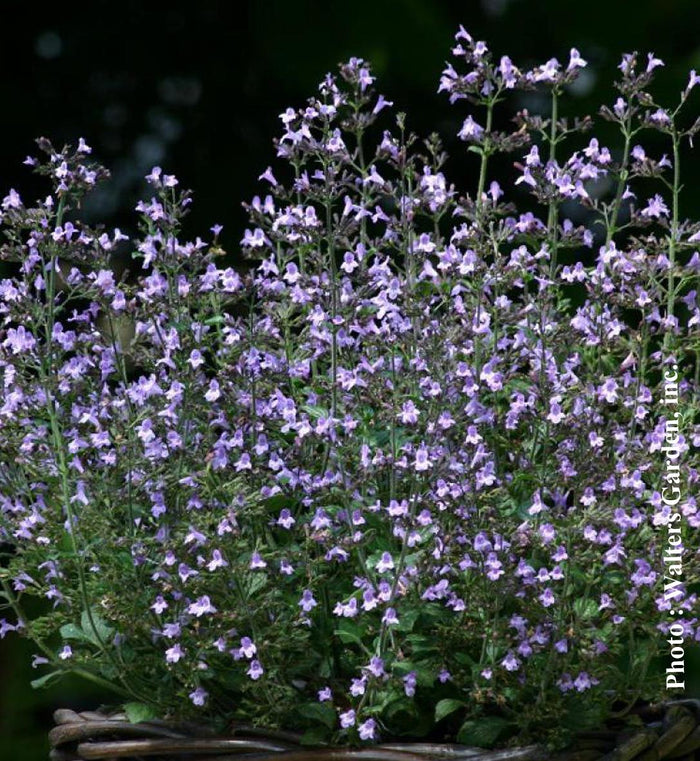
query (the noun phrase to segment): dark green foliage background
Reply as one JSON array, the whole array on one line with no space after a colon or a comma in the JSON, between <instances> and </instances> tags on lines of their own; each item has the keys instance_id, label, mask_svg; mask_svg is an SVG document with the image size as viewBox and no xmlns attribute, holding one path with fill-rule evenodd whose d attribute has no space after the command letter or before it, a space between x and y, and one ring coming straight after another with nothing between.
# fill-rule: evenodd
<instances>
[{"instance_id":1,"label":"dark green foliage background","mask_svg":"<svg viewBox=\"0 0 700 761\"><path fill-rule=\"evenodd\" d=\"M584 0L355 0L351 3L328 0L271 0L160 2L97 0L59 3L40 8L29 2L12 4L3 12L0 81L0 189L15 187L29 200L46 192L20 163L34 151L33 139L42 134L58 145L84 137L114 176L109 188L97 194L85 214L130 231L135 216L130 213L143 187L142 177L156 163L195 191L191 234L204 234L213 223L224 223L223 244L234 255L246 221L240 203L259 191L256 178L275 157L270 140L280 132L277 115L288 106L302 105L323 75L352 54L371 60L379 77L379 90L409 115L409 126L422 135L439 128L454 159L448 169L450 177L463 189L474 188L473 168L455 138L465 113L436 94L440 75L459 22L499 55L507 53L523 68L556 56L567 62L569 47L576 46L590 63L591 89L572 98L576 114L594 113L602 102L613 103L612 82L622 51L653 51L668 64L659 75L659 100L673 105L692 67L700 71L700 11L696 0ZM36 694L27 685L36 675L29 666L32 646L11 636L0 643L0 761L37 761L49 758L45 736L54 707L92 708L106 698L73 681ZM700 150L685 162L684 210L698 209L700 163ZM700 657L695 652L686 663L693 693L700 694Z\"/></svg>"}]
</instances>

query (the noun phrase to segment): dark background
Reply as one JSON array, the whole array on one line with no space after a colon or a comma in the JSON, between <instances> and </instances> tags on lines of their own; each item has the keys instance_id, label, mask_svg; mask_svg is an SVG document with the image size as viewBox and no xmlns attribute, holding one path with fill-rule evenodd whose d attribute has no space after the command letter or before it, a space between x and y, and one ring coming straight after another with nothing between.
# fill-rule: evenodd
<instances>
[{"instance_id":1,"label":"dark background","mask_svg":"<svg viewBox=\"0 0 700 761\"><path fill-rule=\"evenodd\" d=\"M349 2L306 0L243 0L237 8L230 2L207 0L171 3L93 0L89 3L67 1L44 7L29 2L5 4L0 25L0 191L15 187L28 201L47 192L21 164L27 154L35 154L34 137L47 136L58 146L82 136L94 149L94 156L110 168L114 178L86 210L96 219L131 230L133 206L144 188L143 177L157 163L196 193L190 228L205 239L212 224L224 224L223 247L234 253L246 222L240 203L260 191L256 177L275 159L271 139L281 133L278 116L286 107L303 105L325 73L353 54L371 60L379 77L378 89L409 115L409 126L423 136L436 128L446 137L449 152L464 155L464 147L453 138L466 114L435 92L459 22L498 55L508 53L521 68L544 62L553 55L566 64L570 47L577 46L591 67L572 99L576 114L595 113L599 104L614 102L612 83L622 51L654 52L667 63L659 75L659 100L673 105L692 67L700 71L700 11L696 0L586 0L582 2L567 0L356 0ZM33 647L11 636L0 643L0 761L42 761L48 757L45 736L54 707L94 708L103 697L74 682L38 694L25 687L37 674L28 666ZM462 189L474 189L473 164L454 158L452 177ZM700 184L689 181L684 204L697 208ZM697 155L686 162L687 178L700 170ZM688 663L699 694L700 663Z\"/></svg>"}]
</instances>

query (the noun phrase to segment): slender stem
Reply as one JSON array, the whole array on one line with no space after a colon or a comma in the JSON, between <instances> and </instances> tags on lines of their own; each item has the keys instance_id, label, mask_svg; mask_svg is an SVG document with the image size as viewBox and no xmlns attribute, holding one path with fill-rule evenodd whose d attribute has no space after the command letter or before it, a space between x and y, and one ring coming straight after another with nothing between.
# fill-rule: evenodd
<instances>
[{"instance_id":1,"label":"slender stem","mask_svg":"<svg viewBox=\"0 0 700 761\"><path fill-rule=\"evenodd\" d=\"M483 207L483 197L486 181L488 160L492 152L492 148L490 135L492 130L493 118L493 114L495 99L491 99L487 104L487 109L486 124L484 132L484 139L481 151L481 159L476 201L476 211L478 220L481 216Z\"/></svg>"},{"instance_id":2,"label":"slender stem","mask_svg":"<svg viewBox=\"0 0 700 761\"><path fill-rule=\"evenodd\" d=\"M558 202L553 198L549 201L548 216L548 221L547 225L550 249L550 277L554 276L557 260L558 230ZM556 146L559 141L557 135L558 109L558 100L559 94L556 86L552 92L551 121L550 125L549 146L549 162L553 164L556 160Z\"/></svg>"},{"instance_id":3,"label":"slender stem","mask_svg":"<svg viewBox=\"0 0 700 761\"><path fill-rule=\"evenodd\" d=\"M25 622L25 618L15 595L4 577L0 575L0 584L2 587L4 595L18 622L20 621ZM31 639L44 654L48 657L50 661L54 661L55 655L53 651L44 643L42 638L32 632Z\"/></svg>"},{"instance_id":4,"label":"slender stem","mask_svg":"<svg viewBox=\"0 0 700 761\"><path fill-rule=\"evenodd\" d=\"M625 139L623 153L615 199L606 225L607 229L605 245L609 245L618 229L617 225L619 216L621 209L621 204L626 182L628 177L628 167L632 134L631 129L631 115L629 115L623 131Z\"/></svg>"}]
</instances>

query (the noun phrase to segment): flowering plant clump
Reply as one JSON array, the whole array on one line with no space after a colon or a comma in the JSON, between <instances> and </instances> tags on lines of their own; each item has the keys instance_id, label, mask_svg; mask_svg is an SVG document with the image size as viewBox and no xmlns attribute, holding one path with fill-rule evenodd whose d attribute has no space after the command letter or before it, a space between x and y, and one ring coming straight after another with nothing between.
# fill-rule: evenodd
<instances>
[{"instance_id":1,"label":"flowering plant clump","mask_svg":"<svg viewBox=\"0 0 700 761\"><path fill-rule=\"evenodd\" d=\"M45 159L26 161L53 183L50 195L31 207L12 189L2 203L3 259L16 265L0 283L0 507L2 635L14 630L35 640L42 684L74 672L114 689L132 717L190 716L301 729L309 743L351 743L392 738L446 738L473 745L512 744L552 728L595 727L615 709L664 695L664 673L653 665L666 651L669 625L679 624L687 643L700 638L693 587L700 580L697 545L687 541L700 523L696 502L698 429L700 223L680 217L682 147L700 128L688 115L695 72L674 109L658 105L649 89L659 58L624 55L616 102L600 111L623 135L621 148L586 136L594 120L559 118L561 100L586 63L574 49L566 66L554 60L525 72L461 30L439 87L465 112L459 136L479 163L474 187L462 193L446 179L446 157L437 134L420 143L380 94L368 63L354 58L325 78L306 108L285 110L277 150L282 166L263 172L267 195L253 199L241 246L250 267L227 267L216 226L211 241L183 242L182 221L191 197L157 167L147 178L153 196L139 204L139 236L92 228L80 221L81 199L105 174L82 139L76 151L39 140ZM665 424L674 411L660 403L667 378L678 378L677 503L666 501ZM546 94L551 114L517 113L512 132L495 129L503 101L530 89ZM671 529L680 531L684 567L667 594L663 557ZM510 154L514 175L497 181L489 174L496 154ZM136 272L115 276L114 255L132 251ZM661 157L642 145L648 132L658 132L669 146Z\"/></svg>"}]
</instances>

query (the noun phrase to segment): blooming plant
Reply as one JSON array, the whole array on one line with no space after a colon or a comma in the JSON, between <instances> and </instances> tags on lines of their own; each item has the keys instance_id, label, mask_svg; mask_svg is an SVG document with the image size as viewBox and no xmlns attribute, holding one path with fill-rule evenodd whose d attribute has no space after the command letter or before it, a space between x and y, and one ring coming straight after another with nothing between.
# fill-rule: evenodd
<instances>
[{"instance_id":1,"label":"blooming plant","mask_svg":"<svg viewBox=\"0 0 700 761\"><path fill-rule=\"evenodd\" d=\"M461 29L439 87L465 114L459 137L478 161L476 185L462 195L445 176L447 157L436 134L421 143L376 91L369 64L353 58L301 109L286 109L277 151L282 166L263 172L267 195L253 199L241 246L249 267L228 267L214 226L212 241L183 242L182 222L191 196L157 167L147 178L153 196L139 204L140 234L93 229L80 220L81 199L107 171L91 162L87 144L61 150L40 139L44 159L26 161L53 183L50 195L31 207L12 189L2 203L3 259L16 264L0 284L0 507L2 634L15 630L37 643L34 665L47 668L38 685L75 672L114 690L134 720L154 715L199 716L214 722L234 719L303 730L308 743L350 743L398 737L443 737L478 746L520 741L548 729L593 726L637 699L662 698L668 685L659 666L671 624L679 624L688 643L700 637L694 588L700 579L697 547L687 541L699 524L696 501L698 429L700 223L680 217L682 147L700 128L687 115L695 72L674 109L657 104L649 89L659 58L624 55L616 102L599 113L619 128L624 145L608 148L588 133L594 120L560 118L561 100L586 64L578 52L524 72ZM514 131L496 129L506 102L531 90L546 95L550 114L516 113ZM665 425L678 409L676 503L666 500ZM667 591L663 556L671 530L679 532L684 566ZM496 154L507 155L516 172L498 182L489 174ZM115 276L114 256L132 251L136 271ZM678 407L661 404L667 379L677 378ZM654 131L668 144L661 157L641 144Z\"/></svg>"}]
</instances>

